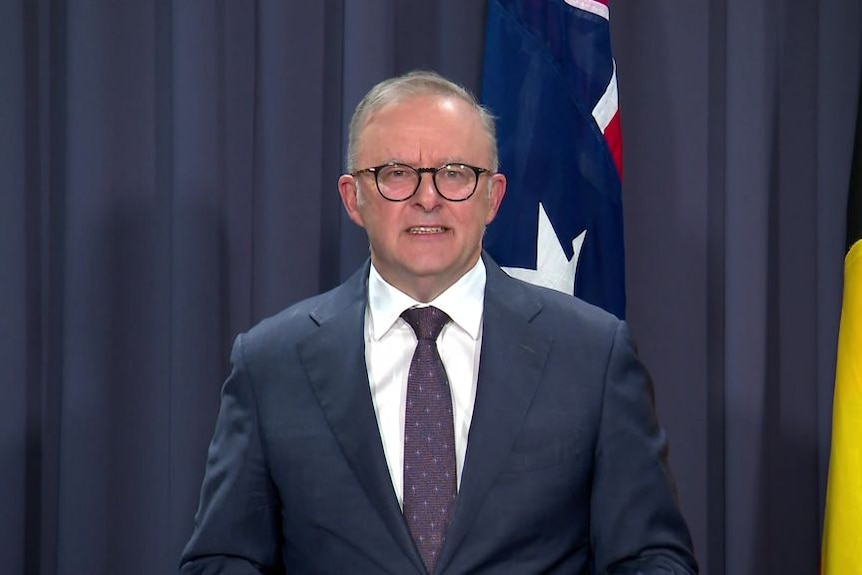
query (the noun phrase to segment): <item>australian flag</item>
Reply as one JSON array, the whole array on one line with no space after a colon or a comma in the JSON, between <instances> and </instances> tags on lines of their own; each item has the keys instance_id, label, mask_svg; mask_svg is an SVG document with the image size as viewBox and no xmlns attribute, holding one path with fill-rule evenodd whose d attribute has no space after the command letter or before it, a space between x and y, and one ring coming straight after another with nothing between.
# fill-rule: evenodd
<instances>
[{"instance_id":1,"label":"australian flag","mask_svg":"<svg viewBox=\"0 0 862 575\"><path fill-rule=\"evenodd\" d=\"M621 144L615 64L611 53L608 6L600 0L489 0L481 101L496 115L501 170L508 178L507 194L495 221L488 228L484 247L510 275L573 294L624 318L625 312L624 256L621 195Z\"/></svg>"}]
</instances>

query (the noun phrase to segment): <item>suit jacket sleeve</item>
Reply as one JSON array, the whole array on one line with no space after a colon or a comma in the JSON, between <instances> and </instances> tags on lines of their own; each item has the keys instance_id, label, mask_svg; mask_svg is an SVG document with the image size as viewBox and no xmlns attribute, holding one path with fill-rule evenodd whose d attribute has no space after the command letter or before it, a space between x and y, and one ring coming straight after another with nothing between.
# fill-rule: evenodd
<instances>
[{"instance_id":1,"label":"suit jacket sleeve","mask_svg":"<svg viewBox=\"0 0 862 575\"><path fill-rule=\"evenodd\" d=\"M626 323L619 322L607 363L600 425L595 454L595 468L591 506L591 531L595 573L630 574L685 574L697 572L697 565L691 553L691 541L686 525L678 510L673 482L666 462L667 441L655 415L652 386L648 374L636 356Z\"/></svg>"},{"instance_id":2,"label":"suit jacket sleeve","mask_svg":"<svg viewBox=\"0 0 862 575\"><path fill-rule=\"evenodd\" d=\"M220 409L213 438L209 449L205 475L193 534L183 553L180 572L186 575L236 575L281 573L279 546L280 539L277 496L267 468L262 447L255 394L243 357L243 336L238 336L231 357L232 371L223 387Z\"/></svg>"}]
</instances>

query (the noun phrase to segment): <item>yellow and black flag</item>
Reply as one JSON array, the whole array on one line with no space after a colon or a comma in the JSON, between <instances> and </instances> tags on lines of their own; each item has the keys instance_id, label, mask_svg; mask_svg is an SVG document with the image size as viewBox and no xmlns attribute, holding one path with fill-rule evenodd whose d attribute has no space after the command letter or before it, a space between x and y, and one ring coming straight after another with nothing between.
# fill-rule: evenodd
<instances>
[{"instance_id":1,"label":"yellow and black flag","mask_svg":"<svg viewBox=\"0 0 862 575\"><path fill-rule=\"evenodd\" d=\"M855 144L847 211L847 247L844 266L844 290L839 335L835 387L833 403L833 422L822 552L822 575L862 575L862 91L860 91L860 106L857 118Z\"/></svg>"}]
</instances>

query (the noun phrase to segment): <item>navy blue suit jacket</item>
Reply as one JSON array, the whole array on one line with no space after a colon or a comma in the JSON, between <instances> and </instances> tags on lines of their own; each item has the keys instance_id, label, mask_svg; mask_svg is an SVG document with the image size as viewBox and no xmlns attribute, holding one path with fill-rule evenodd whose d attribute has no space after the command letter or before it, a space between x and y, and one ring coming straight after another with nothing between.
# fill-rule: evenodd
<instances>
[{"instance_id":1,"label":"navy blue suit jacket","mask_svg":"<svg viewBox=\"0 0 862 575\"><path fill-rule=\"evenodd\" d=\"M470 574L696 573L689 534L678 509L665 457L666 439L655 417L650 379L636 356L625 323L575 298L511 279L485 255L487 272L483 336L476 400L456 508L435 573ZM237 338L208 460L194 532L182 556L182 574L318 573L323 574L417 574L426 572L404 521L391 482L374 413L365 364L363 334L368 264L344 284L329 292L294 305Z\"/></svg>"}]
</instances>

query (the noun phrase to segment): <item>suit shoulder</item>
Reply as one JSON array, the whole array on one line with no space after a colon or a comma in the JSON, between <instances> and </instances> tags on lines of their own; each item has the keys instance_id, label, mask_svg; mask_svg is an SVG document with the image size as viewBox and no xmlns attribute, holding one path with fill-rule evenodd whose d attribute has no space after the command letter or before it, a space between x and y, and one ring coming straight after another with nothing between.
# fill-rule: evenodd
<instances>
[{"instance_id":1,"label":"suit shoulder","mask_svg":"<svg viewBox=\"0 0 862 575\"><path fill-rule=\"evenodd\" d=\"M284 349L284 345L297 342L314 330L329 317L336 314L353 303L362 296L348 282L330 290L295 303L275 314L262 320L240 336L245 353L270 349Z\"/></svg>"},{"instance_id":2,"label":"suit shoulder","mask_svg":"<svg viewBox=\"0 0 862 575\"><path fill-rule=\"evenodd\" d=\"M484 259L488 275L489 292L506 306L518 313L548 326L559 325L577 326L582 330L614 333L623 322L610 313L577 297L549 288L535 285L508 275L486 254Z\"/></svg>"},{"instance_id":3,"label":"suit shoulder","mask_svg":"<svg viewBox=\"0 0 862 575\"><path fill-rule=\"evenodd\" d=\"M542 315L546 315L556 321L560 321L575 325L592 328L601 332L615 332L623 322L614 315L599 307L574 296L553 289L535 285L512 278L517 282L533 297L537 298L541 303Z\"/></svg>"}]
</instances>

